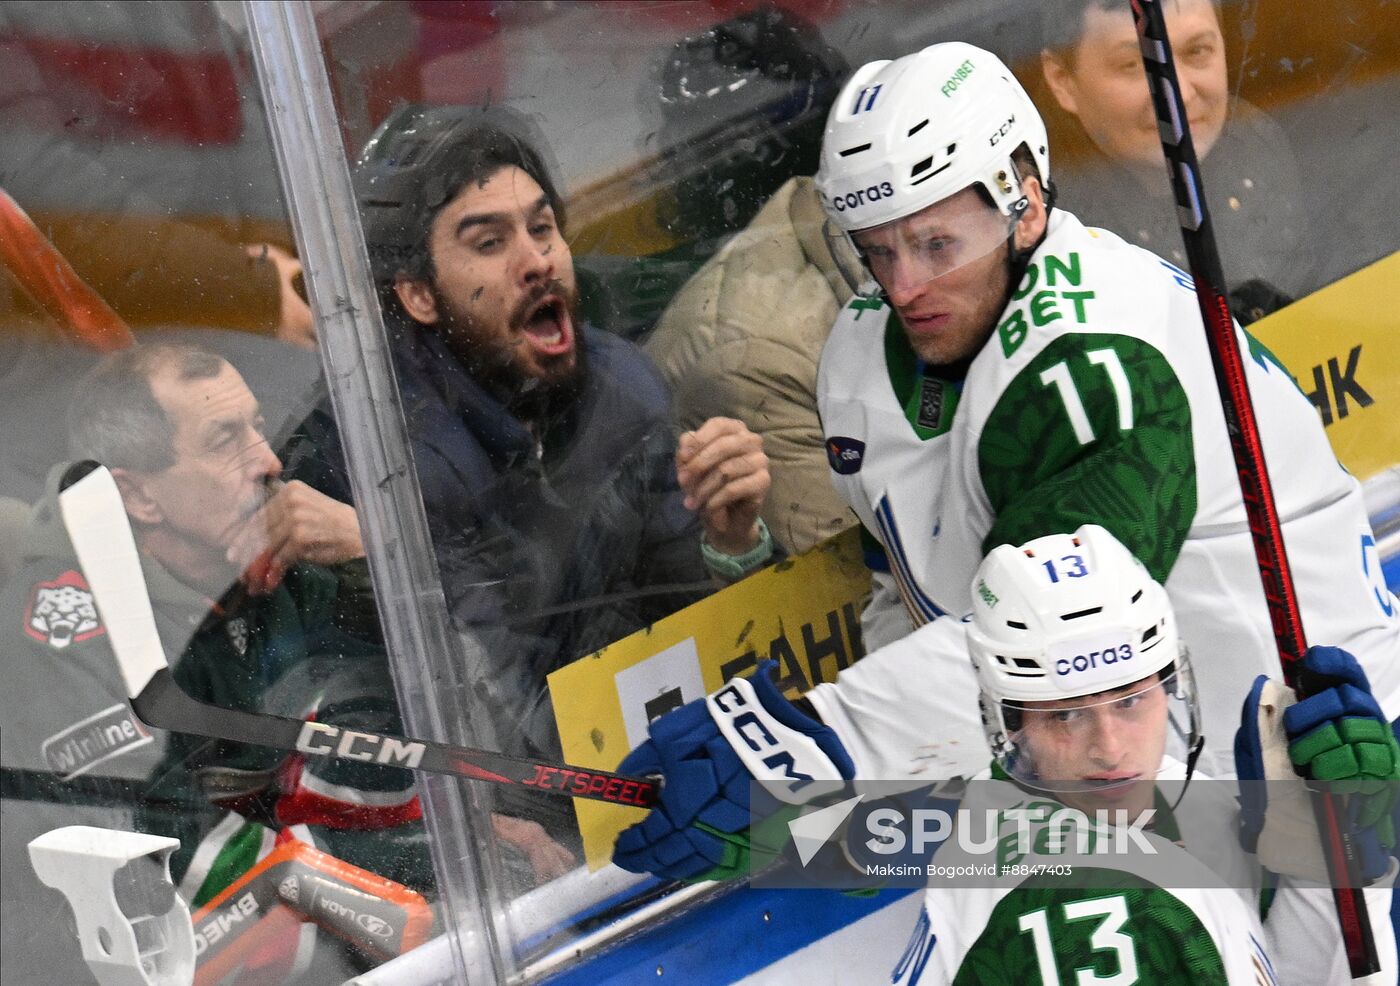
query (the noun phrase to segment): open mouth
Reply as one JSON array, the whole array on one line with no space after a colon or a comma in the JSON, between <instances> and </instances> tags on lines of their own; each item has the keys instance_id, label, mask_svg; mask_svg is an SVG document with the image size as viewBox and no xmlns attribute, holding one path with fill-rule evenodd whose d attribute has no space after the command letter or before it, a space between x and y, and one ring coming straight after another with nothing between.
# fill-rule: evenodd
<instances>
[{"instance_id":1,"label":"open mouth","mask_svg":"<svg viewBox=\"0 0 1400 986\"><path fill-rule=\"evenodd\" d=\"M563 300L556 295L547 295L527 311L522 326L522 331L531 348L540 355L550 357L565 355L572 350L574 342L573 327Z\"/></svg>"}]
</instances>

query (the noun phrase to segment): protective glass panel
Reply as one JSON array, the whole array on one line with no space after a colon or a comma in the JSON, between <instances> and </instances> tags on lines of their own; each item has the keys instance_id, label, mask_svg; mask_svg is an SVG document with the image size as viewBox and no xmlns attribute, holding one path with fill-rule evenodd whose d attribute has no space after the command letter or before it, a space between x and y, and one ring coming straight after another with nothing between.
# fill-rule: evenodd
<instances>
[{"instance_id":1,"label":"protective glass panel","mask_svg":"<svg viewBox=\"0 0 1400 986\"><path fill-rule=\"evenodd\" d=\"M357 519L317 350L317 333L283 200L240 7L229 3L12 4L0 11L0 105L7 133L0 156L0 386L6 436L0 452L3 649L11 681L0 701L1 977L6 983L177 982L341 982L432 937L438 894L412 772L374 759L373 734L403 735ZM150 726L134 714L114 655L115 623L141 619L142 601L100 601L68 538L56 496L66 463L93 458L109 468L120 498L110 543L129 519L141 567L118 590L145 582L159 647L168 665L146 691L166 687L169 703ZM293 734L305 718L363 745L340 760L295 753L269 716L284 716Z\"/></svg>"}]
</instances>

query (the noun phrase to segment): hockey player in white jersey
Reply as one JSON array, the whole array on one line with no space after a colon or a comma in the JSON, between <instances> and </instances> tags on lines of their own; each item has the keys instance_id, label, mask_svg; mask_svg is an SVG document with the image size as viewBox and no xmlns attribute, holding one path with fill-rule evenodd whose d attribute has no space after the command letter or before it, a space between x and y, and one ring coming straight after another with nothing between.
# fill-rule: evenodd
<instances>
[{"instance_id":1,"label":"hockey player in white jersey","mask_svg":"<svg viewBox=\"0 0 1400 986\"><path fill-rule=\"evenodd\" d=\"M999 59L968 44L948 43L859 69L833 104L816 182L832 223L864 258L860 292L841 312L822 356L818 398L834 482L867 533L877 590L864 615L868 656L794 705L760 676L745 683L746 714L763 714L761 744L734 728L731 713L714 701L665 716L623 766L666 774L661 807L620 837L614 860L624 867L690 877L742 856L748 778L934 779L975 774L989 757L960 620L972 611L972 575L990 549L1097 522L1118 537L1168 590L1185 640L1201 658L1197 673L1207 750L1201 766L1217 776L1230 774L1237 703L1259 673L1279 678L1280 669L1191 278L1155 256L1054 208L1045 127L1023 89ZM1400 712L1400 612L1385 584L1358 485L1337 462L1311 405L1267 350L1241 332L1252 391L1308 638L1341 645L1358 659L1388 720ZM816 785L797 783L794 801Z\"/></svg>"},{"instance_id":2,"label":"hockey player in white jersey","mask_svg":"<svg viewBox=\"0 0 1400 986\"><path fill-rule=\"evenodd\" d=\"M836 485L876 541L889 570L867 615L872 647L922 629L810 695L816 710L838 732L861 773L890 778L920 768L960 772L976 722L972 681L963 669L960 627L940 615L968 613L970 576L990 548L1093 522L1112 530L1169 590L1187 643L1212 658L1198 669L1212 761L1228 765L1233 704L1257 674L1279 675L1278 661L1195 295L1189 277L1149 253L1052 208L1045 131L1033 104L1000 60L970 45L944 44L857 71L830 115L817 183L832 221L849 236L870 267L863 293L842 310L823 355L817 395ZM1345 647L1359 658L1390 718L1400 715L1400 621L1383 579L1358 484L1337 462L1311 404L1267 350L1241 332L1252 391L1308 637ZM911 732L933 716L950 724L944 736L964 742L931 750ZM860 710L887 701L900 711L871 719ZM940 689L907 689L917 680L939 680Z\"/></svg>"},{"instance_id":3,"label":"hockey player in white jersey","mask_svg":"<svg viewBox=\"0 0 1400 986\"><path fill-rule=\"evenodd\" d=\"M994 765L969 785L962 817L1030 817L1023 854L1001 870L1006 876L957 886L935 882L925 894L925 908L891 979L902 986L1055 986L1071 982L1252 984L1298 983L1309 986L1350 981L1329 892L1326 880L1305 788L1288 766L1290 754L1311 774L1326 774L1318 744L1332 763L1362 764L1383 811L1394 794L1400 748L1370 697L1360 668L1335 648L1314 648L1306 657L1310 670L1343 671L1306 702L1291 706L1292 693L1261 676L1245 699L1237 753L1250 807L1240 827L1234 782L1211 782L1188 766L1198 733L1197 698L1189 651L1180 645L1170 600L1141 564L1103 528L1087 524L1077 531L995 548L978 570L968 640ZM1376 888L1367 890L1382 972L1375 982L1394 982L1394 943L1385 910L1397 863L1375 850L1367 860ZM950 836L936 859L946 873L988 860ZM1103 851L1108 836L1134 823L1145 833L1142 853ZM1275 764L1271 804L1258 783L1266 758ZM1266 881L1259 861L1276 873Z\"/></svg>"}]
</instances>

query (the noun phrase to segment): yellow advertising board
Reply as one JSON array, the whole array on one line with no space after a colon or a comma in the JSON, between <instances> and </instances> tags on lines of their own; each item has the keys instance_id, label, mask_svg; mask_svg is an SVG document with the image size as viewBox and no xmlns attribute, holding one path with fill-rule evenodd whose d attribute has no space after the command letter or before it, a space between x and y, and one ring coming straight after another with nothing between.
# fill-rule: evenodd
<instances>
[{"instance_id":1,"label":"yellow advertising board","mask_svg":"<svg viewBox=\"0 0 1400 986\"><path fill-rule=\"evenodd\" d=\"M646 737L648 722L665 712L712 692L731 676L750 672L759 660L777 659L781 683L791 695L828 680L863 655L859 618L869 587L869 573L863 564L856 529L851 529L796 557L758 573L550 675L548 680L565 759L573 765L611 770ZM578 799L575 803L589 866L595 869L609 860L615 836L624 828L644 817L642 810Z\"/></svg>"},{"instance_id":2,"label":"yellow advertising board","mask_svg":"<svg viewBox=\"0 0 1400 986\"><path fill-rule=\"evenodd\" d=\"M1317 406L1338 459L1361 481L1400 462L1400 309L1394 298L1400 279L1400 254L1394 254L1338 281L1250 326L1250 331L1278 357Z\"/></svg>"}]
</instances>

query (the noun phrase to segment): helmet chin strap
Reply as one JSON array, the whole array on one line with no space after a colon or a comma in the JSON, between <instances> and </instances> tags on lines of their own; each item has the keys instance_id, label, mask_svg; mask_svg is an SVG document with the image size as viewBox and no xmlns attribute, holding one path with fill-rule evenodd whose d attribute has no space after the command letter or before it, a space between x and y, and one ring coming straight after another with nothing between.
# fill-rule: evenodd
<instances>
[{"instance_id":1,"label":"helmet chin strap","mask_svg":"<svg viewBox=\"0 0 1400 986\"><path fill-rule=\"evenodd\" d=\"M1182 804L1182 798L1186 797L1186 789L1191 786L1191 778L1196 772L1196 761L1201 758L1201 753L1205 748L1205 737L1197 731L1196 742L1191 743L1191 749L1186 755L1186 778L1182 783L1182 793L1178 794L1172 804L1172 814L1175 815L1177 805Z\"/></svg>"},{"instance_id":2,"label":"helmet chin strap","mask_svg":"<svg viewBox=\"0 0 1400 986\"><path fill-rule=\"evenodd\" d=\"M1181 791L1171 807L1173 814L1184 797L1194 773L1195 767L1204 747L1205 737L1199 728L1196 718L1196 708L1193 697L1186 701L1190 718L1189 729L1196 734L1195 742L1191 744L1187 757L1185 777L1183 781ZM1178 652L1184 662L1189 662L1189 649L1184 642L1178 641ZM1175 671L1171 676L1174 692L1179 682ZM1194 678L1191 687L1191 695L1194 696ZM1176 726L1177 734L1181 737L1181 728Z\"/></svg>"},{"instance_id":3,"label":"helmet chin strap","mask_svg":"<svg viewBox=\"0 0 1400 986\"><path fill-rule=\"evenodd\" d=\"M1196 764L1203 750L1205 739L1204 735L1198 735L1188 755L1186 763L1186 773L1180 793L1171 806L1171 810L1174 814L1184 797L1193 776Z\"/></svg>"}]
</instances>

